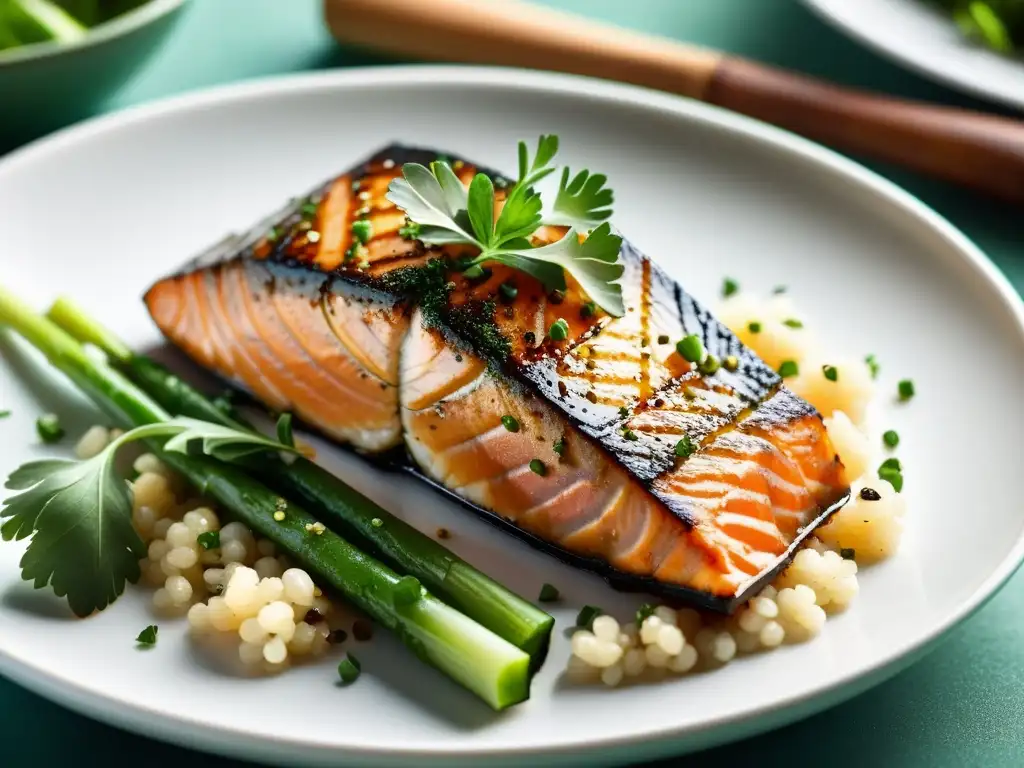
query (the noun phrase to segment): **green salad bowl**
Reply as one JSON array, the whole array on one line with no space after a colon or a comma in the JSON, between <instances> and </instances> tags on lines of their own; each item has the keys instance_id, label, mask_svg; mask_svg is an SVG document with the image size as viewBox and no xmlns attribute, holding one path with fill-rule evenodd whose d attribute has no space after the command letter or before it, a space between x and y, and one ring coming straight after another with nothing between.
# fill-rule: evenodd
<instances>
[{"instance_id":1,"label":"green salad bowl","mask_svg":"<svg viewBox=\"0 0 1024 768\"><path fill-rule=\"evenodd\" d=\"M151 0L134 9L90 29L82 39L72 42L41 42L0 51L0 151L95 113L159 47L174 25L186 0Z\"/></svg>"}]
</instances>

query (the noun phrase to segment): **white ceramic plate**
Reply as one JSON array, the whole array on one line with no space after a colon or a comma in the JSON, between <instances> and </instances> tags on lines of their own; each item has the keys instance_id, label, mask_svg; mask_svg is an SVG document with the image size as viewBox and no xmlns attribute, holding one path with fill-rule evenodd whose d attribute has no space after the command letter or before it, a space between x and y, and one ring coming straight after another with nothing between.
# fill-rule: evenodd
<instances>
[{"instance_id":1,"label":"white ceramic plate","mask_svg":"<svg viewBox=\"0 0 1024 768\"><path fill-rule=\"evenodd\" d=\"M615 690L569 688L557 681L569 653L564 631L584 601L625 613L638 603L490 528L408 478L383 475L352 456L320 446L322 456L357 487L429 531L442 524L454 530L451 546L527 596L551 581L566 595L552 654L527 704L497 716L382 635L360 651L365 672L357 685L339 690L330 661L272 679L246 680L224 675L193 650L181 625L163 621L159 645L149 653L134 650L134 637L151 619L143 590L133 591L98 618L71 622L56 599L18 583L18 545L0 544L0 670L16 681L94 717L180 743L261 759L337 765L606 764L702 747L779 725L842 700L893 674L989 597L1020 563L1024 511L1016 501L1019 461L1013 425L1024 423L1022 305L1008 284L961 234L910 196L848 160L783 132L694 103L636 89L558 76L465 68L388 68L298 77L231 87L124 112L63 133L0 161L0 274L4 283L39 304L67 292L141 348L160 343L138 299L146 285L196 252L391 139L450 148L498 167L514 166L515 140L548 131L561 134L566 162L607 172L617 192L617 225L700 297L715 298L724 272L759 290L785 282L828 339L853 353L875 352L883 363L882 389L893 394L898 377L913 375L920 393L910 407L886 403L881 419L902 434L910 526L899 556L863 574L862 594L850 612L828 623L822 638L666 684ZM92 412L51 374L5 341L0 349L0 400L14 415L0 424L0 473L47 452L33 445L33 419L42 410L57 410L78 430L93 420Z\"/></svg>"},{"instance_id":2,"label":"white ceramic plate","mask_svg":"<svg viewBox=\"0 0 1024 768\"><path fill-rule=\"evenodd\" d=\"M1003 56L965 39L950 17L921 0L803 0L824 19L875 50L926 76L971 94L991 99L1024 110L1024 61L1018 58Z\"/></svg>"}]
</instances>

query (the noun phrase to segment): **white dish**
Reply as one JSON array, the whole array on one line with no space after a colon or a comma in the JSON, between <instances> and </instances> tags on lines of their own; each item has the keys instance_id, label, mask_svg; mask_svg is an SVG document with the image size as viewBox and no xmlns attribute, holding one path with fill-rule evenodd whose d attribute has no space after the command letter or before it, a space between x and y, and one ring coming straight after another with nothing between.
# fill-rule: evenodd
<instances>
[{"instance_id":1,"label":"white dish","mask_svg":"<svg viewBox=\"0 0 1024 768\"><path fill-rule=\"evenodd\" d=\"M1024 108L1024 60L999 54L966 39L949 16L921 0L803 0L806 4L827 21L863 43L923 75L968 93L1000 102L1020 109Z\"/></svg>"},{"instance_id":2,"label":"white dish","mask_svg":"<svg viewBox=\"0 0 1024 768\"><path fill-rule=\"evenodd\" d=\"M0 544L0 672L32 689L99 719L182 744L265 760L337 765L607 764L695 749L781 725L853 695L899 670L985 601L1015 570L1024 552L1024 510L1016 502L1017 436L1004 425L1024 422L1018 390L1024 373L1024 310L1009 284L965 237L911 196L848 160L789 134L697 103L621 86L535 73L467 68L412 67L325 73L234 86L127 111L61 133L0 161L0 273L5 284L40 305L66 292L141 349L160 342L138 298L146 285L210 243L391 139L449 148L498 167L514 166L514 141L543 132L560 133L567 162L607 172L617 193L616 224L699 297L714 299L724 272L762 291L785 282L827 338L858 354L874 351L883 365L882 388L894 394L896 379L913 375L919 394L910 406L884 405L884 426L901 430L910 523L900 554L863 574L861 597L815 641L738 661L719 671L665 684L616 690L568 688L557 682L569 650L563 631L585 601L625 613L636 602L488 527L409 478L389 476L319 442L320 455L356 487L429 531L442 524L453 531L452 548L529 597L547 580L563 591L554 648L527 704L497 716L380 634L360 653L365 673L356 685L338 690L329 661L258 681L224 676L193 652L181 623L161 622L160 643L149 653L134 650L134 635L151 620L144 590L133 590L106 613L83 622L68 621L59 601L18 582L18 545ZM45 451L33 446L33 420L42 410L57 410L77 429L91 423L95 414L50 371L1 342L0 405L14 411L1 425L0 474Z\"/></svg>"}]
</instances>

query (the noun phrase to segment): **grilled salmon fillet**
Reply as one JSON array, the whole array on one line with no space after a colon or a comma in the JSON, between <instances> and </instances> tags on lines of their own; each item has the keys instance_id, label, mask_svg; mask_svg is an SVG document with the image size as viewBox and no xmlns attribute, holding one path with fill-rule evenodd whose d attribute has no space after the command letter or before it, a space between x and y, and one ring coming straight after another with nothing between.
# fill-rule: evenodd
<instances>
[{"instance_id":1,"label":"grilled salmon fillet","mask_svg":"<svg viewBox=\"0 0 1024 768\"><path fill-rule=\"evenodd\" d=\"M784 566L800 542L849 497L841 466L816 410L783 386L780 378L653 262L624 241L620 255L626 314L616 319L599 311L567 275L568 290L549 294L531 277L498 264L471 281L458 268L462 247L426 248L385 193L405 162L431 162L438 153L392 145L261 222L246 234L228 238L148 290L144 301L160 330L195 361L253 394L274 411L288 411L337 441L413 472L484 516L569 562L601 573L618 587L643 590L728 613ZM675 342L696 333L721 367L695 366L677 354ZM546 332L560 318L569 326L566 340L554 341ZM452 166L465 182L477 171L471 164L456 160ZM564 230L549 229L538 237L559 238ZM487 170L502 189L509 180Z\"/></svg>"}]
</instances>

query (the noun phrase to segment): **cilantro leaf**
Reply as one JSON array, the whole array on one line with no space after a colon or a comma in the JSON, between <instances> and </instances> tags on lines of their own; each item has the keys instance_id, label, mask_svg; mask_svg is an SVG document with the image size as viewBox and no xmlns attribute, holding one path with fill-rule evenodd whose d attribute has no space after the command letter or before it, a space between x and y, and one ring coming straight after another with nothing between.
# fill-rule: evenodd
<instances>
[{"instance_id":1,"label":"cilantro leaf","mask_svg":"<svg viewBox=\"0 0 1024 768\"><path fill-rule=\"evenodd\" d=\"M611 206L614 200L612 189L605 186L608 177L602 174L592 174L587 170L583 170L570 180L570 169L564 167L556 198L551 213L543 219L548 224L569 226L581 229L589 229L610 218L612 214Z\"/></svg>"},{"instance_id":2,"label":"cilantro leaf","mask_svg":"<svg viewBox=\"0 0 1024 768\"><path fill-rule=\"evenodd\" d=\"M57 596L66 597L74 614L84 617L109 605L123 592L126 582L136 582L140 575L139 560L146 555L146 548L131 522L131 493L125 481L116 475L114 459L119 448L130 441L171 435L163 450L186 452L193 441L199 441L205 453L228 460L264 450L293 451L291 447L254 433L181 416L164 422L141 426L118 437L96 456L82 462L54 459L34 461L21 466L8 477L5 488L20 492L6 499L0 507L0 535L6 541L32 538L21 561L22 578L40 588L50 585Z\"/></svg>"},{"instance_id":3,"label":"cilantro leaf","mask_svg":"<svg viewBox=\"0 0 1024 768\"><path fill-rule=\"evenodd\" d=\"M49 460L30 463L16 470L7 483L9 490L26 489L5 501L0 516L7 519L0 530L5 540L20 540L32 535L32 539L21 561L22 578L40 588L50 584L56 595L66 597L73 612L79 616L86 616L109 605L123 592L126 582L136 582L140 575L139 560L146 555L146 547L131 523L131 505L128 487L114 472L114 451L108 449L85 462Z\"/></svg>"}]
</instances>

